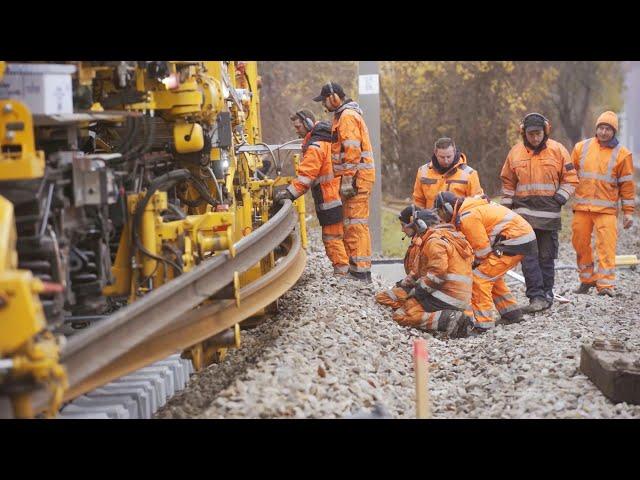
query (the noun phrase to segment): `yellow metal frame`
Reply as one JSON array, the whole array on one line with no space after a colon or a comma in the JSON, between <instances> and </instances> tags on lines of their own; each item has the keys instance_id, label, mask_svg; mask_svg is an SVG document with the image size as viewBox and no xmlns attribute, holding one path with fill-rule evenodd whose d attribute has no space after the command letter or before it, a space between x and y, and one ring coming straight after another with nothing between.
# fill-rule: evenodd
<instances>
[{"instance_id":1,"label":"yellow metal frame","mask_svg":"<svg viewBox=\"0 0 640 480\"><path fill-rule=\"evenodd\" d=\"M35 149L32 115L24 103L16 100L0 100L0 181L40 178L44 175L44 152Z\"/></svg>"},{"instance_id":2,"label":"yellow metal frame","mask_svg":"<svg viewBox=\"0 0 640 480\"><path fill-rule=\"evenodd\" d=\"M17 269L16 234L13 207L12 203L0 195L0 326L2 327L0 337L0 358L10 359L13 364L8 376L10 381L23 383L40 382L46 383L52 392L49 414L54 416L61 404L64 390L67 386L66 370L59 364L59 346L55 338L45 330L46 324L44 313L38 294L44 290L44 284L29 271ZM23 393L16 393L11 396L16 417L26 418L33 416L27 390Z\"/></svg>"}]
</instances>

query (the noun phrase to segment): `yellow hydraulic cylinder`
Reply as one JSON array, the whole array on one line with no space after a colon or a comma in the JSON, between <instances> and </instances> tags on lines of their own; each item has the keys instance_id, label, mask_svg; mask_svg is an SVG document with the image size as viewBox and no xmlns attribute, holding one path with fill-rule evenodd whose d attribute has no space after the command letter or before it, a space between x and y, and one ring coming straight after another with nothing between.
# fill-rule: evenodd
<instances>
[{"instance_id":1,"label":"yellow hydraulic cylinder","mask_svg":"<svg viewBox=\"0 0 640 480\"><path fill-rule=\"evenodd\" d=\"M152 205L147 205L143 214L142 223L142 231L141 233L142 243L146 250L155 255L157 254L156 247L155 222L155 211ZM143 272L146 277L151 276L156 268L157 261L146 255L143 258Z\"/></svg>"},{"instance_id":2,"label":"yellow hydraulic cylinder","mask_svg":"<svg viewBox=\"0 0 640 480\"><path fill-rule=\"evenodd\" d=\"M304 195L301 195L295 202L298 213L299 219L301 240L302 247L306 249L308 245L307 233L306 224L306 211L305 200Z\"/></svg>"}]
</instances>

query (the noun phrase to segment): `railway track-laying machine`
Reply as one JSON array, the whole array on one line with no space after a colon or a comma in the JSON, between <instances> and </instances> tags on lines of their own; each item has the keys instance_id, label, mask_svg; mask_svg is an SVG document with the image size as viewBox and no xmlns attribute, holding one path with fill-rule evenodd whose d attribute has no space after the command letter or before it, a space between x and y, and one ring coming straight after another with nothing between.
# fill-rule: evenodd
<instances>
[{"instance_id":1,"label":"railway track-laying machine","mask_svg":"<svg viewBox=\"0 0 640 480\"><path fill-rule=\"evenodd\" d=\"M167 351L176 348L193 361L196 370L223 357L228 346L239 345L239 326L210 328L172 343L171 325L223 301L242 305L242 292L270 273L287 250L280 239L246 266L224 270L216 288L196 278L216 256L229 263L238 255L238 246L256 242L268 243L272 235L256 235L274 215L273 194L291 179L282 175L279 152L300 149L295 141L270 146L262 143L257 62L227 61L142 61L138 62L69 62L60 64L0 63L0 394L15 418L56 414L62 403L117 374L96 375L136 352L153 350L151 339L162 338ZM304 196L286 207L294 243L306 246ZM170 292L198 284L198 295L180 294L185 301L167 305ZM117 329L123 340L99 346L98 339ZM277 307L275 298L267 306L247 310L233 321ZM91 372L76 373L97 358L103 359ZM168 323L158 330L152 322L163 315ZM81 361L73 356L89 348L88 356ZM142 316L141 327L133 327L137 315ZM109 357L108 349L121 347ZM143 363L153 360L142 355Z\"/></svg>"}]
</instances>

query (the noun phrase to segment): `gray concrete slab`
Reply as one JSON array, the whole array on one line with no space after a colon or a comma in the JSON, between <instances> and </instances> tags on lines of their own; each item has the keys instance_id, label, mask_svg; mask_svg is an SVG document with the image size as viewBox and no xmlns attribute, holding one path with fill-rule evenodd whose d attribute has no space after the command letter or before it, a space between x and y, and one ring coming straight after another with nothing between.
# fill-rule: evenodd
<instances>
[{"instance_id":1,"label":"gray concrete slab","mask_svg":"<svg viewBox=\"0 0 640 480\"><path fill-rule=\"evenodd\" d=\"M77 413L81 414L92 413L106 413L109 418L116 419L130 419L129 411L121 405L114 405L116 404L108 405L82 406L72 404L68 404L61 412L62 414L69 413Z\"/></svg>"},{"instance_id":2,"label":"gray concrete slab","mask_svg":"<svg viewBox=\"0 0 640 480\"><path fill-rule=\"evenodd\" d=\"M89 397L84 395L73 400L72 404L82 407L84 406L121 405L129 411L129 418L135 419L140 418L140 416L137 402L132 398L128 396L107 396Z\"/></svg>"},{"instance_id":3,"label":"gray concrete slab","mask_svg":"<svg viewBox=\"0 0 640 480\"><path fill-rule=\"evenodd\" d=\"M153 366L156 364L144 368L133 373L148 373L159 374L162 376L168 399L175 394L175 382L174 375L172 369L168 366Z\"/></svg>"},{"instance_id":4,"label":"gray concrete slab","mask_svg":"<svg viewBox=\"0 0 640 480\"><path fill-rule=\"evenodd\" d=\"M153 382L144 380L131 380L127 381L117 380L105 386L102 388L113 387L141 387L145 389L150 396L151 410L151 414L155 413L159 407L159 394L157 391Z\"/></svg>"},{"instance_id":5,"label":"gray concrete slab","mask_svg":"<svg viewBox=\"0 0 640 480\"><path fill-rule=\"evenodd\" d=\"M394 283L402 279L406 276L403 263L392 263L388 264L372 264L372 273L377 274L381 276L386 280Z\"/></svg>"},{"instance_id":6,"label":"gray concrete slab","mask_svg":"<svg viewBox=\"0 0 640 480\"><path fill-rule=\"evenodd\" d=\"M106 420L111 418L104 412L78 413L72 413L69 412L65 413L61 413L54 419L102 419Z\"/></svg>"},{"instance_id":7,"label":"gray concrete slab","mask_svg":"<svg viewBox=\"0 0 640 480\"><path fill-rule=\"evenodd\" d=\"M110 386L104 386L92 391L87 394L88 397L111 396L126 396L132 398L137 402L140 418L146 419L150 419L152 415L150 394L144 388L138 387L116 386L112 385Z\"/></svg>"},{"instance_id":8,"label":"gray concrete slab","mask_svg":"<svg viewBox=\"0 0 640 480\"><path fill-rule=\"evenodd\" d=\"M187 375L184 366L179 358L169 358L160 362L154 365L169 366L174 372L174 377L176 381L175 387L177 392L185 388L187 379Z\"/></svg>"},{"instance_id":9,"label":"gray concrete slab","mask_svg":"<svg viewBox=\"0 0 640 480\"><path fill-rule=\"evenodd\" d=\"M163 375L159 373L136 371L118 380L121 381L148 381L152 382L157 393L157 403L159 408L165 405L168 399L167 392L164 380Z\"/></svg>"}]
</instances>

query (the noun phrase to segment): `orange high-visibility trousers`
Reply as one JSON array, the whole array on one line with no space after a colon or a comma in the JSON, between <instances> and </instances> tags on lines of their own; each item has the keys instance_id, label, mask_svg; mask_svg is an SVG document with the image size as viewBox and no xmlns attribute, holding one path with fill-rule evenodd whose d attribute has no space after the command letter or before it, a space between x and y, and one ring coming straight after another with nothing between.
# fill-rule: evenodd
<instances>
[{"instance_id":1,"label":"orange high-visibility trousers","mask_svg":"<svg viewBox=\"0 0 640 480\"><path fill-rule=\"evenodd\" d=\"M400 287L393 287L393 288L379 292L375 296L376 302L382 305L391 307L395 310L401 307L407 299L409 293L404 289Z\"/></svg>"},{"instance_id":2,"label":"orange high-visibility trousers","mask_svg":"<svg viewBox=\"0 0 640 480\"><path fill-rule=\"evenodd\" d=\"M574 211L572 226L572 242L577 255L577 261L579 273L579 278L582 283L595 283L598 291L615 286L615 259L617 239L617 215L609 213L598 213L583 211ZM595 247L598 258L598 269L594 272L594 262L592 248L592 233L595 226Z\"/></svg>"},{"instance_id":3,"label":"orange high-visibility trousers","mask_svg":"<svg viewBox=\"0 0 640 480\"><path fill-rule=\"evenodd\" d=\"M369 229L369 205L370 191L363 191L348 199L342 197L344 217L343 223L328 226L331 233L336 239L342 236L343 247L338 246L336 242L330 245L331 253L327 250L328 257L341 261L343 270L354 272L370 272L371 266L371 241ZM334 272L337 266L334 262ZM323 226L323 240L325 230ZM343 257L342 250L345 252Z\"/></svg>"},{"instance_id":4,"label":"orange high-visibility trousers","mask_svg":"<svg viewBox=\"0 0 640 480\"><path fill-rule=\"evenodd\" d=\"M473 271L472 304L476 327L487 329L492 328L495 324L491 314L494 306L500 314L504 315L519 308L515 297L510 291L504 280L503 276L520 262L523 256L519 255L510 256L506 255L498 256L492 253Z\"/></svg>"},{"instance_id":5,"label":"orange high-visibility trousers","mask_svg":"<svg viewBox=\"0 0 640 480\"><path fill-rule=\"evenodd\" d=\"M411 297L404 301L401 307L395 310L393 314L392 319L402 326L406 326L415 328L426 331L448 331L456 325L451 324L451 318L448 314L453 313L456 319L461 313L467 317L472 317L472 312L468 310L461 312L453 310L444 310L429 312L425 311L424 307L415 298Z\"/></svg>"},{"instance_id":6,"label":"orange high-visibility trousers","mask_svg":"<svg viewBox=\"0 0 640 480\"><path fill-rule=\"evenodd\" d=\"M392 316L393 320L402 326L407 326L424 330L436 330L438 326L438 322L441 312L426 312L420 303L413 297L407 299L400 308L396 309Z\"/></svg>"},{"instance_id":7,"label":"orange high-visibility trousers","mask_svg":"<svg viewBox=\"0 0 640 480\"><path fill-rule=\"evenodd\" d=\"M334 269L334 273L346 275L349 269L349 259L345 249L343 227L343 222L322 226L322 238L326 253L332 264Z\"/></svg>"}]
</instances>

